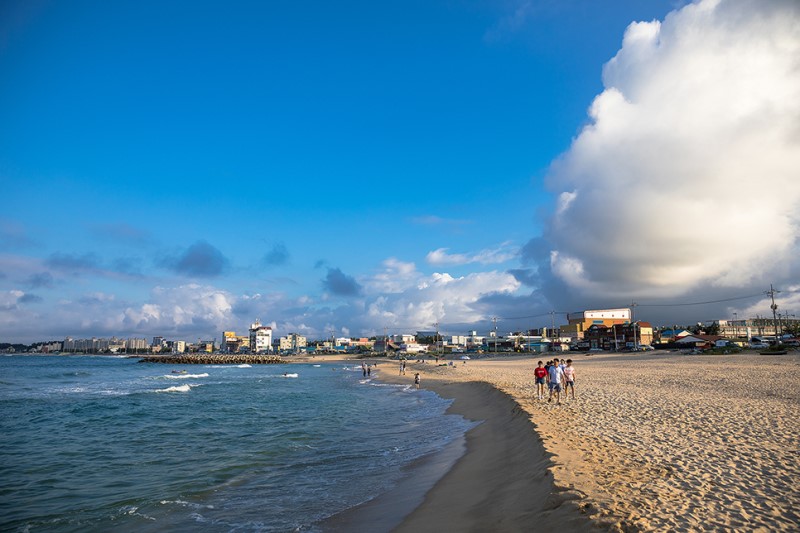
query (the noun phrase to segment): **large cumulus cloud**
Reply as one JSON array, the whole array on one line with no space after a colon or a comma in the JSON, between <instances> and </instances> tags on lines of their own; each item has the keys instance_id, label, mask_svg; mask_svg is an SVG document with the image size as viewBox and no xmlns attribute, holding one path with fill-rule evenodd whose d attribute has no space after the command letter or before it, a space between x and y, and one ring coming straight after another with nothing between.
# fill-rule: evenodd
<instances>
[{"instance_id":1,"label":"large cumulus cloud","mask_svg":"<svg viewBox=\"0 0 800 533\"><path fill-rule=\"evenodd\" d=\"M604 91L590 105L590 122L551 169L548 183L559 195L559 202L543 236L550 249L548 265L553 281L584 297L607 298L626 296L672 297L704 290L729 292L741 287L767 287L771 281L790 280L798 271L800 227L800 3L790 0L703 0L671 13L662 21L632 23L626 31L621 49L603 68Z\"/></svg>"}]
</instances>

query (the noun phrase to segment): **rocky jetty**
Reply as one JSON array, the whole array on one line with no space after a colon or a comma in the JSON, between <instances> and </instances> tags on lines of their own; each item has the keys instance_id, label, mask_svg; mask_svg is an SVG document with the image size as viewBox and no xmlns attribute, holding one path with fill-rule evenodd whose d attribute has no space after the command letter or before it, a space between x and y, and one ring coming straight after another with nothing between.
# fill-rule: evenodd
<instances>
[{"instance_id":1,"label":"rocky jetty","mask_svg":"<svg viewBox=\"0 0 800 533\"><path fill-rule=\"evenodd\" d=\"M155 356L144 357L138 361L141 363L157 363L180 364L280 364L285 362L280 356L272 355L229 354L228 354L183 354L179 355Z\"/></svg>"}]
</instances>

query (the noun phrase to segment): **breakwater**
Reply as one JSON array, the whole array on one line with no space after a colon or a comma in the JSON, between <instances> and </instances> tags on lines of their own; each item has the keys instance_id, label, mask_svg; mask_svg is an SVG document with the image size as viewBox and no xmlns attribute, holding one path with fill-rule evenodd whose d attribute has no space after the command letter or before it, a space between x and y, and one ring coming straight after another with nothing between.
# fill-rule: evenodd
<instances>
[{"instance_id":1,"label":"breakwater","mask_svg":"<svg viewBox=\"0 0 800 533\"><path fill-rule=\"evenodd\" d=\"M281 364L286 362L280 356L272 355L230 354L186 354L182 355L150 356L139 359L140 363L193 364Z\"/></svg>"}]
</instances>

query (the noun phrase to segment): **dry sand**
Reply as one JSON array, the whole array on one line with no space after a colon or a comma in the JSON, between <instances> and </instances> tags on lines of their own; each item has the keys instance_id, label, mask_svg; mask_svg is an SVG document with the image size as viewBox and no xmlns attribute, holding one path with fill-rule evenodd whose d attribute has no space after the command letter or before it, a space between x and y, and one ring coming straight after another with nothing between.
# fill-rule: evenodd
<instances>
[{"instance_id":1,"label":"dry sand","mask_svg":"<svg viewBox=\"0 0 800 533\"><path fill-rule=\"evenodd\" d=\"M527 523L523 530L553 531L551 517L568 530L587 529L579 520L570 526L559 521L589 517L596 526L609 530L634 531L800 531L800 354L782 356L737 355L703 356L673 354L575 355L577 399L558 405L537 400L531 374L538 357L473 360L450 367L411 363L405 379L412 380L414 371L422 372L422 385L459 400L472 395L462 410L468 418L496 417L493 423L482 424L484 434L466 455L479 460L466 468L462 459L430 492L423 503L402 525L399 531L512 531ZM481 412L482 401L502 405L503 399L477 388L456 389L453 383L487 382L515 400L518 407L507 409L507 418L498 418L497 412ZM515 415L520 413L533 425L551 459L540 465L540 454L530 448L529 440L519 433ZM528 505L527 499L543 500L542 490L517 496L544 468L553 475L546 507ZM498 509L492 516L509 517L506 525L481 522L481 516ZM385 372L397 363L385 362L378 367ZM499 433L503 426L513 425L515 430ZM497 489L504 475L507 490Z\"/></svg>"}]
</instances>

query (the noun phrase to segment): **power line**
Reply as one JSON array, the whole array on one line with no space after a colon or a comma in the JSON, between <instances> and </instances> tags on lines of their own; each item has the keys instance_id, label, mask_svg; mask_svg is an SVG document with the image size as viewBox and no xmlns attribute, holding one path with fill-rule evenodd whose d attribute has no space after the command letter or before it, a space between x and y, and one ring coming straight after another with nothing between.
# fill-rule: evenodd
<instances>
[{"instance_id":1,"label":"power line","mask_svg":"<svg viewBox=\"0 0 800 533\"><path fill-rule=\"evenodd\" d=\"M637 304L637 306L642 307L676 307L687 306L702 305L727 302L748 299L761 296L765 293L762 292L757 294L717 300L698 302L681 303L669 304Z\"/></svg>"},{"instance_id":2,"label":"power line","mask_svg":"<svg viewBox=\"0 0 800 533\"><path fill-rule=\"evenodd\" d=\"M518 320L523 319L538 318L552 315L553 314L565 315L569 314L568 312L552 311L544 313L535 315L512 317L495 317L499 320Z\"/></svg>"}]
</instances>

